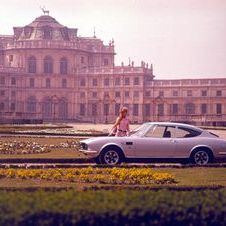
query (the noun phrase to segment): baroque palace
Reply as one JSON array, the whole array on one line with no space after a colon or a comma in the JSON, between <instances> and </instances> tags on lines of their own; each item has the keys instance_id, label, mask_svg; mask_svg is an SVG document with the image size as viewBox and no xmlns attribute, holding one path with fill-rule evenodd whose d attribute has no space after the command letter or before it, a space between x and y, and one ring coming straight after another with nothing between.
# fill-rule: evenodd
<instances>
[{"instance_id":1,"label":"baroque palace","mask_svg":"<svg viewBox=\"0 0 226 226\"><path fill-rule=\"evenodd\" d=\"M110 41L108 45L104 45L103 41L95 37L78 37L76 28L69 28L60 24L52 17L46 14L37 18L31 23L23 27L14 27L14 35L0 35L0 123L36 123L52 121L59 122L77 122L112 123L118 114L120 107L125 106L129 107L129 116L132 122L137 123L148 121L168 121L185 122L200 125L226 125L226 78L202 79L156 80L153 74L153 67L141 61L141 66L135 66L133 62L126 65L115 66L114 61L115 54L114 47L114 40Z\"/></svg>"}]
</instances>

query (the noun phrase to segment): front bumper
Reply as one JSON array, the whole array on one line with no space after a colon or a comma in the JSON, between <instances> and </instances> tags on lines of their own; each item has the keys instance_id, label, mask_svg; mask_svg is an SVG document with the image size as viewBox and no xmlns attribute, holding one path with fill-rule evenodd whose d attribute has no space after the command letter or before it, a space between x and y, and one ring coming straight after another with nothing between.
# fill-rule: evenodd
<instances>
[{"instance_id":1,"label":"front bumper","mask_svg":"<svg viewBox=\"0 0 226 226\"><path fill-rule=\"evenodd\" d=\"M98 152L94 151L86 150L79 149L81 150L78 151L86 155L91 158L94 158L98 156Z\"/></svg>"}]
</instances>

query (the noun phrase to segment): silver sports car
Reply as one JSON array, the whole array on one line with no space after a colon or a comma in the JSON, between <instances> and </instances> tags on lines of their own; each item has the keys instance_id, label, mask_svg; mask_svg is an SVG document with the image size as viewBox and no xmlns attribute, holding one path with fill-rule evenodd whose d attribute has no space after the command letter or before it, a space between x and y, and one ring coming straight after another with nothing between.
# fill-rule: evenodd
<instances>
[{"instance_id":1,"label":"silver sports car","mask_svg":"<svg viewBox=\"0 0 226 226\"><path fill-rule=\"evenodd\" d=\"M119 164L128 159L149 159L153 158L160 159L188 159L193 163L199 165L204 165L213 161L213 160L226 157L226 140L220 138L216 135L205 130L187 124L175 123L151 122L149 123L145 123L131 133L130 136L124 137L101 137L88 139L80 141L81 147L80 151L95 159L97 163L112 165Z\"/></svg>"}]
</instances>

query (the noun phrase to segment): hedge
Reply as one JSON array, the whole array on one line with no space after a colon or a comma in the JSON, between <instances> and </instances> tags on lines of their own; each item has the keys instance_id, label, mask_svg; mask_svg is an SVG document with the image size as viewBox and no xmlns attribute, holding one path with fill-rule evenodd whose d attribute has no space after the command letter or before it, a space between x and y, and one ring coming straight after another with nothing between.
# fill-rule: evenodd
<instances>
[{"instance_id":1,"label":"hedge","mask_svg":"<svg viewBox=\"0 0 226 226\"><path fill-rule=\"evenodd\" d=\"M226 225L226 189L221 190L187 191L170 191L166 190L152 191L148 190L144 191L133 191L129 190L113 191L106 191L102 190L96 191L79 191L73 190L51 191L38 190L30 192L28 191L0 191L0 225L9 226L25 225L28 226L40 225L44 226L55 225L53 226L64 225L69 226L76 225L80 226L99 225L107 226L120 225L169 225L173 226L192 225L202 226L206 225L217 226Z\"/></svg>"}]
</instances>

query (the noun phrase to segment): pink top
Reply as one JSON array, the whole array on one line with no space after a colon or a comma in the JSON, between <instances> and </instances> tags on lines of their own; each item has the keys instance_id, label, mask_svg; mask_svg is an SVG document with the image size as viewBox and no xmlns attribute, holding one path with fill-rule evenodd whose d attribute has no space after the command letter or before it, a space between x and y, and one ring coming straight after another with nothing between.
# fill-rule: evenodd
<instances>
[{"instance_id":1,"label":"pink top","mask_svg":"<svg viewBox=\"0 0 226 226\"><path fill-rule=\"evenodd\" d=\"M117 128L118 130L122 130L124 132L128 131L129 121L130 120L126 117L122 119L119 124Z\"/></svg>"}]
</instances>

